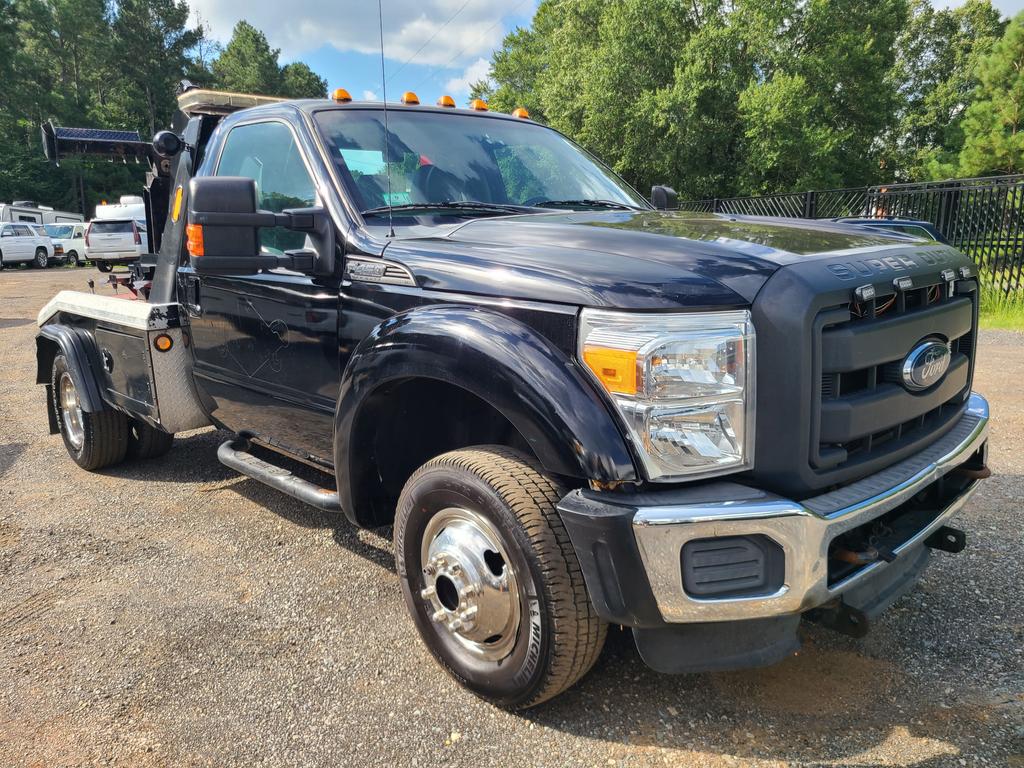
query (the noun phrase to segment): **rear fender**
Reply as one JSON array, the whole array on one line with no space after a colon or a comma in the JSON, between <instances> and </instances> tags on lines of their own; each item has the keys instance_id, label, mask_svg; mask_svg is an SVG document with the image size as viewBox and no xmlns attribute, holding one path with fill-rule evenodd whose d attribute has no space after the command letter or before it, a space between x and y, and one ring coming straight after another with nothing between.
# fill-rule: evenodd
<instances>
[{"instance_id":1,"label":"rear fender","mask_svg":"<svg viewBox=\"0 0 1024 768\"><path fill-rule=\"evenodd\" d=\"M521 434L547 471L557 474L610 484L638 478L627 445L607 407L571 359L528 326L508 316L490 310L459 305L435 305L395 315L377 326L355 349L343 374L336 416L334 455L342 507L356 523L351 482L354 452L366 449L349 443L364 403L375 390L394 381L416 378L436 379L465 389L498 410Z\"/></svg>"},{"instance_id":2,"label":"rear fender","mask_svg":"<svg viewBox=\"0 0 1024 768\"><path fill-rule=\"evenodd\" d=\"M50 385L54 358L59 354L65 357L83 409L87 412L97 412L108 408L103 397L98 374L102 363L96 343L88 330L60 324L49 324L41 327L36 338L37 354L37 384Z\"/></svg>"}]
</instances>

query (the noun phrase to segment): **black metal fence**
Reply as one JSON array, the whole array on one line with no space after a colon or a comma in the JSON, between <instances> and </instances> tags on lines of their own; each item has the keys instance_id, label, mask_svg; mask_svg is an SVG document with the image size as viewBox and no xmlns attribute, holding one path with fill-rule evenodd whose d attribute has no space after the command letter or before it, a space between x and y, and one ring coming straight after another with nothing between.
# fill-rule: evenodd
<instances>
[{"instance_id":1,"label":"black metal fence","mask_svg":"<svg viewBox=\"0 0 1024 768\"><path fill-rule=\"evenodd\" d=\"M984 285L1018 301L1024 301L1024 174L993 177L948 180L940 182L895 184L883 186L824 190L752 197L706 199L680 202L679 209L692 211L749 215L829 219L842 217L903 218L931 221L948 241L968 255L982 269Z\"/></svg>"}]
</instances>

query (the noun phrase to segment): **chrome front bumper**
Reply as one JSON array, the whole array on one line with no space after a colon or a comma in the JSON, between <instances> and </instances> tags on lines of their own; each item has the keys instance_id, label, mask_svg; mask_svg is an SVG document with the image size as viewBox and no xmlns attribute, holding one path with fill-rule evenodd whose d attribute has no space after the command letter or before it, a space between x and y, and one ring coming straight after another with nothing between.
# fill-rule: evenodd
<instances>
[{"instance_id":1,"label":"chrome front bumper","mask_svg":"<svg viewBox=\"0 0 1024 768\"><path fill-rule=\"evenodd\" d=\"M982 446L988 435L989 405L981 395L971 393L965 414L947 434L923 451L883 471L835 491L798 502L764 493L745 501L717 499L687 504L638 506L631 525L656 604L665 623L712 622L771 617L802 612L828 602L887 567L883 560L869 564L839 583L828 585L828 548L833 538L892 510L965 461ZM693 539L761 534L775 541L785 552L785 573L782 587L772 594L746 597L711 599L694 598L684 592L681 554L684 544ZM919 545L963 506L977 487L976 481L946 507L933 521L894 550L897 555Z\"/></svg>"}]
</instances>

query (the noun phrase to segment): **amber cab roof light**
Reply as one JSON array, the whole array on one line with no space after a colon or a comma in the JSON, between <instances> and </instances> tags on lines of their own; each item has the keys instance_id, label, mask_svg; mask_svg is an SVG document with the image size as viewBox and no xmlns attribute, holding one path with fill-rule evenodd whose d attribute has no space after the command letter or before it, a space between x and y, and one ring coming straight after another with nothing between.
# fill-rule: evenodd
<instances>
[{"instance_id":1,"label":"amber cab roof light","mask_svg":"<svg viewBox=\"0 0 1024 768\"><path fill-rule=\"evenodd\" d=\"M437 101L436 103L438 107L449 108L455 108L456 106L455 100L449 95L442 95Z\"/></svg>"},{"instance_id":2,"label":"amber cab roof light","mask_svg":"<svg viewBox=\"0 0 1024 768\"><path fill-rule=\"evenodd\" d=\"M529 114L527 110L523 107L517 107L512 113L513 116L522 119L529 119Z\"/></svg>"},{"instance_id":3,"label":"amber cab roof light","mask_svg":"<svg viewBox=\"0 0 1024 768\"><path fill-rule=\"evenodd\" d=\"M332 98L335 102L342 103L347 103L352 101L352 98L349 92L343 88L336 88L332 94Z\"/></svg>"},{"instance_id":4,"label":"amber cab roof light","mask_svg":"<svg viewBox=\"0 0 1024 768\"><path fill-rule=\"evenodd\" d=\"M408 105L417 105L420 103L418 97L413 91L408 91L402 94L401 103Z\"/></svg>"},{"instance_id":5,"label":"amber cab roof light","mask_svg":"<svg viewBox=\"0 0 1024 768\"><path fill-rule=\"evenodd\" d=\"M473 99L470 103L470 108L477 111L487 111L488 107L487 103L481 99Z\"/></svg>"}]
</instances>

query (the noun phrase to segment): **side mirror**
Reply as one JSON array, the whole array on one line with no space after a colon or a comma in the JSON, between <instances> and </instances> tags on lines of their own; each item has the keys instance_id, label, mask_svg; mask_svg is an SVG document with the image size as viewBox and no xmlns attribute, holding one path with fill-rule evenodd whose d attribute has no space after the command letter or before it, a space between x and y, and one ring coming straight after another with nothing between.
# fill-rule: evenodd
<instances>
[{"instance_id":1,"label":"side mirror","mask_svg":"<svg viewBox=\"0 0 1024 768\"><path fill-rule=\"evenodd\" d=\"M675 209L677 205L678 196L675 190L670 187L661 185L654 185L651 191L651 202L654 207L659 210L664 210Z\"/></svg>"},{"instance_id":2,"label":"side mirror","mask_svg":"<svg viewBox=\"0 0 1024 768\"><path fill-rule=\"evenodd\" d=\"M320 207L286 210L280 213L258 210L256 182L248 177L213 176L192 178L189 183L189 207L187 233L189 254L196 272L216 274L255 274L261 270L281 267L309 273L331 274L334 266L334 228L328 213ZM259 228L281 227L306 234L314 246L312 250L302 249L278 255L261 252Z\"/></svg>"}]
</instances>

